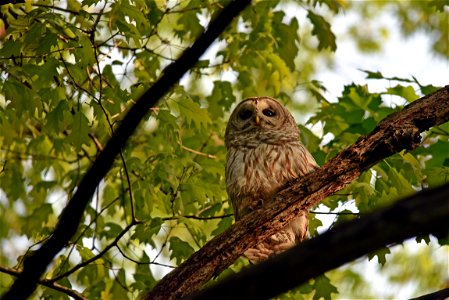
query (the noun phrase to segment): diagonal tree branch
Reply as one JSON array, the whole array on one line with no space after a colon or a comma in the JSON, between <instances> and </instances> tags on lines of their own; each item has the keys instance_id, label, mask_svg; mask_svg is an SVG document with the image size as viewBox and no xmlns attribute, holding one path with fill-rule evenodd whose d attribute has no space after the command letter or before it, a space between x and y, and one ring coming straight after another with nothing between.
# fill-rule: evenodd
<instances>
[{"instance_id":1,"label":"diagonal tree branch","mask_svg":"<svg viewBox=\"0 0 449 300\"><path fill-rule=\"evenodd\" d=\"M341 189L375 164L385 158L404 149L411 150L418 146L421 138L420 133L432 127L449 121L449 85L406 106L402 111L394 113L382 120L369 136L362 136L351 146L341 152L318 170L294 181L278 193L276 200L266 207L250 213L233 225L227 230L209 242L177 268L165 276L144 299L173 299L185 296L201 288L203 284L218 274L235 261L245 250L271 235L278 229L284 226L297 215L303 211L309 209L331 194Z\"/></svg>"},{"instance_id":2,"label":"diagonal tree branch","mask_svg":"<svg viewBox=\"0 0 449 300\"><path fill-rule=\"evenodd\" d=\"M409 300L444 300L449 298L449 288L446 288L429 294L423 295Z\"/></svg>"},{"instance_id":3,"label":"diagonal tree branch","mask_svg":"<svg viewBox=\"0 0 449 300\"><path fill-rule=\"evenodd\" d=\"M35 289L37 282L55 256L68 242L75 233L81 220L83 213L100 181L106 174L112 165L116 157L130 136L151 107L155 106L158 100L197 62L199 58L209 46L236 16L249 4L250 0L231 1L209 26L206 30L190 48L186 50L178 60L167 67L158 81L138 99L135 105L131 107L118 128L92 166L82 179L74 195L60 216L59 221L51 237L33 254L25 259L23 270L8 292L4 295L3 300L24 299L30 296Z\"/></svg>"},{"instance_id":4,"label":"diagonal tree branch","mask_svg":"<svg viewBox=\"0 0 449 300\"><path fill-rule=\"evenodd\" d=\"M69 288L60 284L49 281L49 280L44 279L42 280L38 280L38 284L42 285L55 290L63 293L77 300L88 300L83 295L75 290ZM1 266L0 267L0 271L1 273L5 273L16 277L20 275L22 273L14 269Z\"/></svg>"},{"instance_id":5,"label":"diagonal tree branch","mask_svg":"<svg viewBox=\"0 0 449 300\"><path fill-rule=\"evenodd\" d=\"M244 270L205 290L190 298L195 300L204 299L268 299L306 282L310 279L358 258L366 254L392 244L399 243L408 238L432 233L438 235L446 236L448 232L447 225L449 218L449 183L438 188L425 190L412 196L397 202L391 206L366 215L357 220L341 224L319 236L303 243L267 261ZM447 290L445 295L449 295Z\"/></svg>"}]
</instances>

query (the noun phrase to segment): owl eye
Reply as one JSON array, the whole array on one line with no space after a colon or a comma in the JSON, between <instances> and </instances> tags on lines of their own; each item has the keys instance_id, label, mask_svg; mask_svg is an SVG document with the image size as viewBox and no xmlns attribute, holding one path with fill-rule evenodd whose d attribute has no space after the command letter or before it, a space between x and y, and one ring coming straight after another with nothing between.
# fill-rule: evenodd
<instances>
[{"instance_id":1,"label":"owl eye","mask_svg":"<svg viewBox=\"0 0 449 300\"><path fill-rule=\"evenodd\" d=\"M244 110L239 113L239 117L241 120L245 120L249 119L252 115L252 111L250 110L244 109L246 110Z\"/></svg>"},{"instance_id":2,"label":"owl eye","mask_svg":"<svg viewBox=\"0 0 449 300\"><path fill-rule=\"evenodd\" d=\"M261 112L266 116L271 117L276 115L276 114L273 110L266 108L268 109L265 109Z\"/></svg>"}]
</instances>

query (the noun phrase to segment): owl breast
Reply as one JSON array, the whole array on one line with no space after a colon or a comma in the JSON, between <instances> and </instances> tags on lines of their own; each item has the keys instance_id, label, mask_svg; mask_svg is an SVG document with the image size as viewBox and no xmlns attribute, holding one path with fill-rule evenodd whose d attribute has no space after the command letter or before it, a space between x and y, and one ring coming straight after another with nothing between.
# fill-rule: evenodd
<instances>
[{"instance_id":1,"label":"owl breast","mask_svg":"<svg viewBox=\"0 0 449 300\"><path fill-rule=\"evenodd\" d=\"M303 163L308 160L304 155L304 147L299 141L281 144L272 144L262 143L254 147L230 147L227 158L226 173L227 190L233 204L236 216L239 218L254 209L258 208L265 203L269 201L281 186L303 174L308 173L307 164Z\"/></svg>"}]
</instances>

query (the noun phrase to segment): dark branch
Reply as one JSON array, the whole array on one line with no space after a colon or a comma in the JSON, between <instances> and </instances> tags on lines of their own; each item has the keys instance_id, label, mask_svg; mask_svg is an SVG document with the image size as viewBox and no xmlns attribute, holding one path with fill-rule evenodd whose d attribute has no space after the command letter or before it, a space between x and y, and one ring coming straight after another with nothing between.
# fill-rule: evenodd
<instances>
[{"instance_id":1,"label":"dark branch","mask_svg":"<svg viewBox=\"0 0 449 300\"><path fill-rule=\"evenodd\" d=\"M63 293L75 299L80 300L88 300L82 294L65 286L43 279L45 280L38 280L38 284L42 285L55 290ZM8 274L17 277L21 274L21 272L14 269L4 267L0 266L0 272Z\"/></svg>"},{"instance_id":2,"label":"dark branch","mask_svg":"<svg viewBox=\"0 0 449 300\"><path fill-rule=\"evenodd\" d=\"M444 300L449 298L449 288L445 288L445 289L440 290L433 293L428 294L415 298L409 299L412 300Z\"/></svg>"},{"instance_id":3,"label":"dark branch","mask_svg":"<svg viewBox=\"0 0 449 300\"><path fill-rule=\"evenodd\" d=\"M86 207L99 183L109 170L120 151L130 136L151 107L155 106L158 100L166 94L175 83L197 62L199 58L210 45L237 15L249 4L251 0L242 0L232 2L224 9L190 48L186 50L178 60L167 67L158 81L148 90L144 93L126 115L120 125L90 169L82 179L74 195L60 216L59 221L51 237L32 255L25 260L23 270L8 292L4 295L3 299L27 299L35 289L37 282L55 256L70 240L76 232Z\"/></svg>"},{"instance_id":4,"label":"dark branch","mask_svg":"<svg viewBox=\"0 0 449 300\"><path fill-rule=\"evenodd\" d=\"M342 224L313 239L304 242L290 250L262 263L246 269L205 290L189 299L269 299L292 288L300 285L315 277L371 252L392 244L401 242L406 239L417 236L429 234L447 234L447 224L449 217L449 183L436 189L426 190L398 202L389 207L364 216L359 219ZM439 299L437 298L423 298L427 299Z\"/></svg>"},{"instance_id":5,"label":"dark branch","mask_svg":"<svg viewBox=\"0 0 449 300\"><path fill-rule=\"evenodd\" d=\"M351 146L340 153L319 169L295 181L280 191L273 202L266 207L252 212L231 226L228 230L217 236L205 245L177 268L165 276L145 299L173 299L185 296L201 288L203 284L221 272L236 260L245 250L275 233L277 229L283 227L299 214L317 204L324 198L341 189L375 164L387 157L404 149L411 150L417 147L420 141L420 133L432 127L449 121L449 85L433 93L413 102L400 111L393 114L382 120L370 135L361 137Z\"/></svg>"}]
</instances>

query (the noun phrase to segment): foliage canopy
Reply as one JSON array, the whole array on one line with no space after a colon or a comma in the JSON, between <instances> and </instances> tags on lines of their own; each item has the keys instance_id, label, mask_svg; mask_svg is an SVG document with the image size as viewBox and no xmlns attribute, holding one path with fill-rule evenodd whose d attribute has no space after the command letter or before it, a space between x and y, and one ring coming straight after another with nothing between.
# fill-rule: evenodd
<instances>
[{"instance_id":1,"label":"foliage canopy","mask_svg":"<svg viewBox=\"0 0 449 300\"><path fill-rule=\"evenodd\" d=\"M448 61L447 5L445 1L357 3L327 0L305 1L256 1L238 17L184 79L154 108L132 137L97 191L75 236L50 267L46 276L69 288L79 290L86 298L134 298L154 285L161 276L184 260L214 236L225 230L233 221L224 185L225 152L223 138L227 118L234 104L247 96L269 95L285 103L298 117L310 116L306 125L300 125L303 140L320 165L375 127L378 122L399 107L435 90L434 86L421 84L419 78L384 77L381 70L365 70L367 80L385 80L391 85L380 92L371 92L366 85L349 84L335 102L326 98L326 82L316 81L317 61L332 61L339 42L331 26L333 17L346 12L352 12L370 20L386 9L400 21L400 29L406 36L423 29L436 39L432 51ZM23 4L5 4L1 8L4 32L1 37L0 56L1 73L0 86L0 266L20 269L26 249L32 251L51 234L61 211L85 173L136 99L161 76L165 67L193 42L228 1L78 1L27 1ZM423 147L392 156L365 173L345 190L323 201L321 209L337 212L332 222L337 223L386 205L417 190L447 182L449 175L449 123L428 131L423 137ZM445 268L428 268L442 258L428 259L436 241L421 237L429 245L415 252L394 250L391 259L389 247L368 256L377 257L392 284L417 281L416 295L444 286ZM337 294L358 297L377 296L357 267L350 266L329 273L281 297L286 299L330 297ZM360 26L348 28L347 32L362 51L380 52L386 35L370 33ZM35 294L45 298L68 298L62 293L41 286ZM316 235L322 223L318 214L311 213L311 235ZM14 278L0 275L0 293L5 292ZM401 268L404 259L417 260L416 272ZM247 262L240 259L221 276L240 270ZM389 28L381 28L380 33L388 33Z\"/></svg>"}]
</instances>

